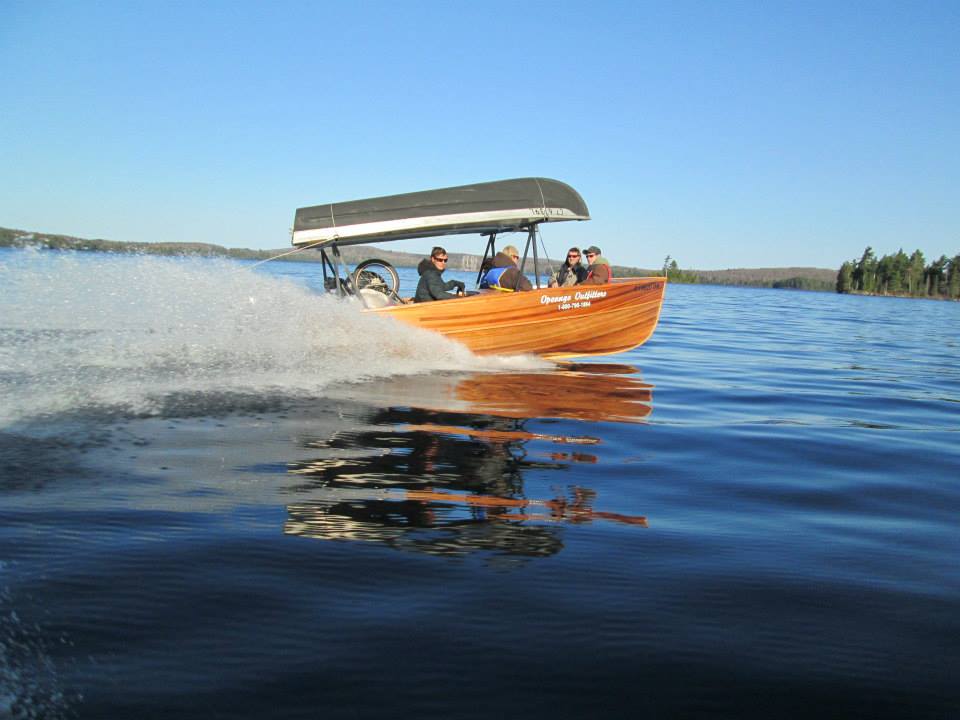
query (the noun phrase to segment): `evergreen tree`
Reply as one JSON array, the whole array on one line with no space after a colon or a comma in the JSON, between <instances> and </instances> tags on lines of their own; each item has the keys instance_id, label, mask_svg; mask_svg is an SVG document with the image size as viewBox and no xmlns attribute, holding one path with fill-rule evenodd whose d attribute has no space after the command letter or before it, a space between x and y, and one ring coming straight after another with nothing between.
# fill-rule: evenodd
<instances>
[{"instance_id":1,"label":"evergreen tree","mask_svg":"<svg viewBox=\"0 0 960 720\"><path fill-rule=\"evenodd\" d=\"M671 258L669 255L665 258L662 271L664 276L668 278L671 282L685 283L690 284L699 282L699 278L696 272L686 272L681 270L676 260Z\"/></svg>"},{"instance_id":2,"label":"evergreen tree","mask_svg":"<svg viewBox=\"0 0 960 720\"><path fill-rule=\"evenodd\" d=\"M960 299L960 254L956 254L950 261L948 271L948 294L951 299Z\"/></svg>"},{"instance_id":3,"label":"evergreen tree","mask_svg":"<svg viewBox=\"0 0 960 720\"><path fill-rule=\"evenodd\" d=\"M836 293L849 293L853 286L853 264L850 262L844 262L841 267L838 273L836 287Z\"/></svg>"},{"instance_id":4,"label":"evergreen tree","mask_svg":"<svg viewBox=\"0 0 960 720\"><path fill-rule=\"evenodd\" d=\"M933 297L940 296L946 288L945 279L945 270L949 262L946 256L942 255L938 260L934 262L927 268L928 286L928 296ZM940 288L943 284L943 289Z\"/></svg>"},{"instance_id":5,"label":"evergreen tree","mask_svg":"<svg viewBox=\"0 0 960 720\"><path fill-rule=\"evenodd\" d=\"M853 274L854 280L854 289L863 292L869 293L874 291L876 279L877 262L872 247L868 246L865 250L860 260L856 263Z\"/></svg>"},{"instance_id":6,"label":"evergreen tree","mask_svg":"<svg viewBox=\"0 0 960 720\"><path fill-rule=\"evenodd\" d=\"M920 296L926 294L926 289L924 284L925 276L925 259L923 253L918 249L910 256L908 272L908 291L911 296Z\"/></svg>"},{"instance_id":7,"label":"evergreen tree","mask_svg":"<svg viewBox=\"0 0 960 720\"><path fill-rule=\"evenodd\" d=\"M877 260L872 248L868 245L861 259L860 263L862 270L862 290L865 292L874 292L876 288L877 272Z\"/></svg>"},{"instance_id":8,"label":"evergreen tree","mask_svg":"<svg viewBox=\"0 0 960 720\"><path fill-rule=\"evenodd\" d=\"M892 257L885 255L877 261L876 268L876 279L874 288L877 293L882 294L887 294L891 291L892 269Z\"/></svg>"},{"instance_id":9,"label":"evergreen tree","mask_svg":"<svg viewBox=\"0 0 960 720\"><path fill-rule=\"evenodd\" d=\"M927 266L923 254L918 248L908 257L901 247L895 255L884 255L878 259L869 245L859 260L844 262L838 272L836 283L837 293L860 292L871 294L890 294L899 295L908 294L915 297L940 297L960 299L960 253L951 259L944 255Z\"/></svg>"},{"instance_id":10,"label":"evergreen tree","mask_svg":"<svg viewBox=\"0 0 960 720\"><path fill-rule=\"evenodd\" d=\"M904 252L901 247L892 259L888 291L899 295L907 292L907 277L909 266L909 258Z\"/></svg>"}]
</instances>

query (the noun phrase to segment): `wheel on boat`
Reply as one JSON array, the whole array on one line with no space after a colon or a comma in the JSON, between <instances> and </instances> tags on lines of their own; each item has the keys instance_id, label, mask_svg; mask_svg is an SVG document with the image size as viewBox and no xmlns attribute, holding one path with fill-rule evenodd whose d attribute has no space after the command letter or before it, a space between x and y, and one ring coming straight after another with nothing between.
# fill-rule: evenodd
<instances>
[{"instance_id":1,"label":"wheel on boat","mask_svg":"<svg viewBox=\"0 0 960 720\"><path fill-rule=\"evenodd\" d=\"M366 307L380 307L399 302L399 277L394 267L388 262L377 259L367 259L358 264L350 276L350 284L355 294L360 297Z\"/></svg>"}]
</instances>

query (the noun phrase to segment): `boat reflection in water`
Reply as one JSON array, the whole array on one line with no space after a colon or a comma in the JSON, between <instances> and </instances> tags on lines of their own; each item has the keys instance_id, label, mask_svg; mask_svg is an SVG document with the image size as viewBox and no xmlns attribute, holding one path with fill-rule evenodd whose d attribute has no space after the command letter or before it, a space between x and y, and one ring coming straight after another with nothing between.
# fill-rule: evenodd
<instances>
[{"instance_id":1,"label":"boat reflection in water","mask_svg":"<svg viewBox=\"0 0 960 720\"><path fill-rule=\"evenodd\" d=\"M285 533L321 539L379 542L397 548L441 555L461 555L477 551L524 557L548 556L562 550L562 525L605 521L645 528L647 518L597 509L597 491L575 483L540 499L527 497L524 474L569 470L578 463L596 464L598 456L590 451L602 442L594 436L534 433L523 427L531 419L563 418L592 421L642 422L652 410L652 386L643 383L632 365L594 364L566 364L551 372L474 374L449 377L423 376L366 383L346 390L349 401L371 406L365 427L337 432L331 437L303 438L303 446L316 450L316 457L288 465L288 472L299 478L287 491L306 496L303 501L288 503Z\"/></svg>"},{"instance_id":2,"label":"boat reflection in water","mask_svg":"<svg viewBox=\"0 0 960 720\"><path fill-rule=\"evenodd\" d=\"M456 398L470 403L474 410L519 418L567 418L580 420L622 422L642 422L652 411L652 386L639 380L637 368L627 364L563 363L553 373L509 373L474 376L457 383Z\"/></svg>"}]
</instances>

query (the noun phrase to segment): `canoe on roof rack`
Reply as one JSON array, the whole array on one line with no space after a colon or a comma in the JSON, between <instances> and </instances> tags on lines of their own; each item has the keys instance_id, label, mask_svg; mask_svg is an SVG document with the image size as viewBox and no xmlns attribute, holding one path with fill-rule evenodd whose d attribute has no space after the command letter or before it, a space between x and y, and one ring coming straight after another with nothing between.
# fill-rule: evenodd
<instances>
[{"instance_id":1,"label":"canoe on roof rack","mask_svg":"<svg viewBox=\"0 0 960 720\"><path fill-rule=\"evenodd\" d=\"M648 339L658 323L666 282L664 277L616 278L605 284L547 288L540 286L540 260L535 239L539 224L590 219L588 208L579 193L564 182L543 178L521 178L299 208L296 212L291 244L303 249L314 248L321 251L326 288L342 295L355 295L365 303L366 311L386 315L404 323L438 332L481 354L535 354L550 358L613 354L637 347ZM358 264L352 272L342 264L339 247L407 239L478 233L487 238L483 265L495 256L497 235L523 231L527 236L520 271L532 270L537 281L532 291L476 290L463 298L415 304L398 296L399 280L395 270L385 261L371 259Z\"/></svg>"}]
</instances>

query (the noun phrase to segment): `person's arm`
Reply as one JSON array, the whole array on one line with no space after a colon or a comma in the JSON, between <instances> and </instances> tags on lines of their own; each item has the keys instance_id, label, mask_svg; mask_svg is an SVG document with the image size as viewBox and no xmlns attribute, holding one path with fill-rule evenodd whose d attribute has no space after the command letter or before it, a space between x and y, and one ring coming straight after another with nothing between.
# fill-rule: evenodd
<instances>
[{"instance_id":1,"label":"person's arm","mask_svg":"<svg viewBox=\"0 0 960 720\"><path fill-rule=\"evenodd\" d=\"M588 277L584 280L582 284L587 285L600 285L609 283L610 277L609 267L607 265L598 263L594 265Z\"/></svg>"},{"instance_id":2,"label":"person's arm","mask_svg":"<svg viewBox=\"0 0 960 720\"><path fill-rule=\"evenodd\" d=\"M458 297L456 294L446 292L446 283L444 283L440 275L431 273L428 279L428 290L431 296L435 300L451 299Z\"/></svg>"},{"instance_id":3,"label":"person's arm","mask_svg":"<svg viewBox=\"0 0 960 720\"><path fill-rule=\"evenodd\" d=\"M455 279L451 279L444 284L444 289L448 291L455 289L461 293L465 292L465 284L461 281Z\"/></svg>"}]
</instances>

